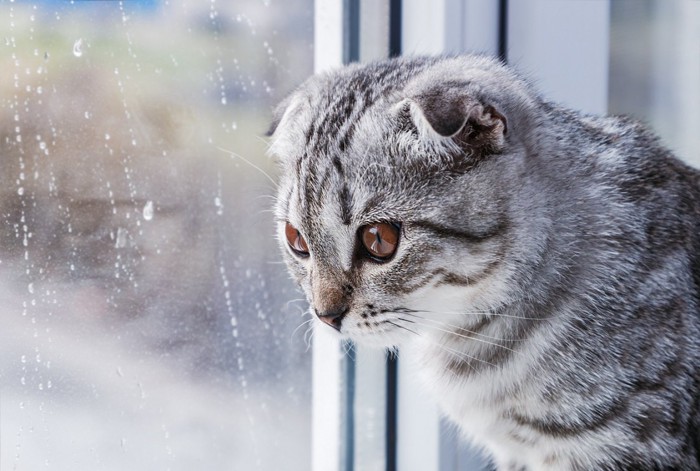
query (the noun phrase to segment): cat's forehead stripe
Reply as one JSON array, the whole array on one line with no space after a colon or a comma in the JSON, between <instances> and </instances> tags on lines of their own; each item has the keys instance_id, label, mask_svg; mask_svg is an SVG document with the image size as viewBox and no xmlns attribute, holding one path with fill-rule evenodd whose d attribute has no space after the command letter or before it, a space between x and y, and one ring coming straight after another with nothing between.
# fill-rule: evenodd
<instances>
[{"instance_id":1,"label":"cat's forehead stripe","mask_svg":"<svg viewBox=\"0 0 700 471\"><path fill-rule=\"evenodd\" d=\"M349 147L357 123L367 111L381 98L404 85L408 79L428 67L429 64L417 64L407 69L397 62L372 66L365 69L355 70L347 74L337 76L333 82L327 85L326 93L320 96L316 106L318 113L318 119L309 124L306 135L306 147L310 155L327 155L331 149L337 149L343 152Z\"/></svg>"}]
</instances>

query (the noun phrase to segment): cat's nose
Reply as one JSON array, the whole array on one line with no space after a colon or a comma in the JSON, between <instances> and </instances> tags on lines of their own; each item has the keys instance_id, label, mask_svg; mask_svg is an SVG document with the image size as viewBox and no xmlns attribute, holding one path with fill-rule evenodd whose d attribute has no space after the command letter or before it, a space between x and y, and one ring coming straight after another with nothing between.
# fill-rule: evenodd
<instances>
[{"instance_id":1,"label":"cat's nose","mask_svg":"<svg viewBox=\"0 0 700 471\"><path fill-rule=\"evenodd\" d=\"M345 305L340 305L333 308L323 312L315 311L319 319L325 323L339 331L340 331L342 320L349 310L349 307Z\"/></svg>"}]
</instances>

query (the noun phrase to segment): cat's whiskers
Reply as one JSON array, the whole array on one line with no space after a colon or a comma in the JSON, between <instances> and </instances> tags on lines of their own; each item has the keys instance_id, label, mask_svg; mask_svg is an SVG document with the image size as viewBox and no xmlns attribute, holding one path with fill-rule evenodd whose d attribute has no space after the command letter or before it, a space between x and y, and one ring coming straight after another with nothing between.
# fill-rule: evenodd
<instances>
[{"instance_id":1,"label":"cat's whiskers","mask_svg":"<svg viewBox=\"0 0 700 471\"><path fill-rule=\"evenodd\" d=\"M442 328L436 325L433 325L400 318L397 319L418 325L461 338L469 340L473 340L481 343L490 345L510 351L516 353L521 353L504 345L475 337L474 335L485 335L470 330L458 327L457 328L472 335L467 335L454 330L450 330ZM506 339L496 339L503 341L510 341ZM491 338L491 337L485 336Z\"/></svg>"},{"instance_id":2,"label":"cat's whiskers","mask_svg":"<svg viewBox=\"0 0 700 471\"><path fill-rule=\"evenodd\" d=\"M251 167L259 172L269 180L273 185L276 191L279 187L278 182L260 167L250 161L239 154L233 151L217 146L217 149L225 153L229 154L230 157L239 159L247 164Z\"/></svg>"},{"instance_id":3,"label":"cat's whiskers","mask_svg":"<svg viewBox=\"0 0 700 471\"><path fill-rule=\"evenodd\" d=\"M487 361L470 355L464 352L450 348L441 343L432 341L430 343L435 346L455 356L459 359L467 362L467 363L473 370L473 367L470 362L470 360L477 361L488 365L493 367L497 366L492 363ZM388 320L384 322L409 331L420 337L425 338L417 332L412 330L395 322ZM402 318L394 318L393 321L404 322L411 322L407 320Z\"/></svg>"},{"instance_id":4,"label":"cat's whiskers","mask_svg":"<svg viewBox=\"0 0 700 471\"><path fill-rule=\"evenodd\" d=\"M477 361L494 367L497 366L488 361L481 359L447 346L439 342L431 342L430 343L435 346L451 355L456 357L460 360L465 361L468 366L473 370L476 371L470 361ZM397 323L390 321L386 322L395 326L402 328L414 333L420 337L420 334L408 328ZM409 322L405 319L397 318L394 320Z\"/></svg>"},{"instance_id":5,"label":"cat's whiskers","mask_svg":"<svg viewBox=\"0 0 700 471\"><path fill-rule=\"evenodd\" d=\"M480 311L476 310L462 311L442 311L420 310L415 310L412 312L428 313L442 315L451 315L466 316L471 315L475 316L498 317L509 318L521 320L525 320L542 321L547 319L544 317L528 317L516 315L504 314L488 310Z\"/></svg>"},{"instance_id":6,"label":"cat's whiskers","mask_svg":"<svg viewBox=\"0 0 700 471\"><path fill-rule=\"evenodd\" d=\"M298 298L289 300L285 303L285 307L289 308L291 304L294 303L306 301L306 299L304 298ZM302 315L311 314L310 309L306 309L302 314Z\"/></svg>"},{"instance_id":7,"label":"cat's whiskers","mask_svg":"<svg viewBox=\"0 0 700 471\"><path fill-rule=\"evenodd\" d=\"M351 341L345 341L341 342L342 347L344 354L350 356L353 349L354 345Z\"/></svg>"},{"instance_id":8,"label":"cat's whiskers","mask_svg":"<svg viewBox=\"0 0 700 471\"><path fill-rule=\"evenodd\" d=\"M308 352L312 347L312 341L314 334L315 330L314 329L313 323L311 323L309 327L307 329L304 334L304 339L306 346L306 352Z\"/></svg>"},{"instance_id":9,"label":"cat's whiskers","mask_svg":"<svg viewBox=\"0 0 700 471\"><path fill-rule=\"evenodd\" d=\"M311 318L301 323L292 333L290 337L293 341L293 339L296 334L302 327L307 326L315 319ZM304 335L305 337L306 335L306 330Z\"/></svg>"},{"instance_id":10,"label":"cat's whiskers","mask_svg":"<svg viewBox=\"0 0 700 471\"><path fill-rule=\"evenodd\" d=\"M409 328L396 323L390 320L383 321L398 328L403 329L414 334L418 336L420 336L420 334ZM401 318L397 318L396 320L402 320Z\"/></svg>"},{"instance_id":11,"label":"cat's whiskers","mask_svg":"<svg viewBox=\"0 0 700 471\"><path fill-rule=\"evenodd\" d=\"M413 313L404 313L407 315L427 322L431 322L439 326L451 329L458 330L465 332L472 335L477 335L491 340L498 341L511 342L518 341L522 341L522 339L514 339L501 337L497 337L485 334L475 331L469 329L463 326L455 324L448 323L440 320L423 317ZM424 323L419 325L425 325Z\"/></svg>"},{"instance_id":12,"label":"cat's whiskers","mask_svg":"<svg viewBox=\"0 0 700 471\"><path fill-rule=\"evenodd\" d=\"M278 196L274 194L260 194L262 195L258 195L253 199L259 199L268 198L272 200L273 200L274 203L278 203L280 200Z\"/></svg>"}]
</instances>

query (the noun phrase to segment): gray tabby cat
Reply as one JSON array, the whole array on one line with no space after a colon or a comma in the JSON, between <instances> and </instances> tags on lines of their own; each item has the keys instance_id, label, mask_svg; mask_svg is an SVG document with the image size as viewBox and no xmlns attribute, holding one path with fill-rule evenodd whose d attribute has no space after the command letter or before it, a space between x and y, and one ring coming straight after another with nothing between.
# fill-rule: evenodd
<instances>
[{"instance_id":1,"label":"gray tabby cat","mask_svg":"<svg viewBox=\"0 0 700 471\"><path fill-rule=\"evenodd\" d=\"M272 129L271 152L280 158L282 169L276 213L280 240L290 272L301 286L318 318L343 336L369 344L415 351L420 360L416 368L447 414L469 440L485 449L499 469L699 470L700 369L700 173L679 162L644 126L625 118L587 116L544 100L528 83L502 64L485 57L466 56L445 58L404 58L348 67L311 78L279 107Z\"/></svg>"}]
</instances>

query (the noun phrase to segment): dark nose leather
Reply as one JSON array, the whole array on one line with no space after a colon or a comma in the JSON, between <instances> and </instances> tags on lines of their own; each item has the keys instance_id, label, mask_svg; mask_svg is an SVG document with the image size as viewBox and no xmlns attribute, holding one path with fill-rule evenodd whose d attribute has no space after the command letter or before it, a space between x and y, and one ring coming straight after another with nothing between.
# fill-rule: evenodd
<instances>
[{"instance_id":1,"label":"dark nose leather","mask_svg":"<svg viewBox=\"0 0 700 471\"><path fill-rule=\"evenodd\" d=\"M316 314L320 320L337 330L340 331L342 320L345 316L349 310L349 306L341 305L330 310L323 312L316 311Z\"/></svg>"}]
</instances>

